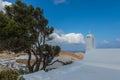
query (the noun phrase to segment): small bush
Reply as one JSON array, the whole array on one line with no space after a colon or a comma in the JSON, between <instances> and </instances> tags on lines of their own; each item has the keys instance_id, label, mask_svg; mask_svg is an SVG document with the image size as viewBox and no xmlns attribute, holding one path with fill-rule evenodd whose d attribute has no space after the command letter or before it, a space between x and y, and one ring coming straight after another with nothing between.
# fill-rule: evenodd
<instances>
[{"instance_id":1,"label":"small bush","mask_svg":"<svg viewBox=\"0 0 120 80\"><path fill-rule=\"evenodd\" d=\"M17 72L13 70L4 70L6 71L1 71L0 74L0 80L17 80L18 76L19 76L18 72Z\"/></svg>"},{"instance_id":2,"label":"small bush","mask_svg":"<svg viewBox=\"0 0 120 80\"><path fill-rule=\"evenodd\" d=\"M18 70L19 74L29 74L29 71L28 70L24 70L20 69Z\"/></svg>"},{"instance_id":3,"label":"small bush","mask_svg":"<svg viewBox=\"0 0 120 80\"><path fill-rule=\"evenodd\" d=\"M0 72L0 80L17 80L18 76L20 75L19 71L17 71L9 69L10 70L5 70ZM20 79L21 80L25 80L22 76Z\"/></svg>"},{"instance_id":4,"label":"small bush","mask_svg":"<svg viewBox=\"0 0 120 80\"><path fill-rule=\"evenodd\" d=\"M20 79L21 80L25 80L22 76Z\"/></svg>"}]
</instances>

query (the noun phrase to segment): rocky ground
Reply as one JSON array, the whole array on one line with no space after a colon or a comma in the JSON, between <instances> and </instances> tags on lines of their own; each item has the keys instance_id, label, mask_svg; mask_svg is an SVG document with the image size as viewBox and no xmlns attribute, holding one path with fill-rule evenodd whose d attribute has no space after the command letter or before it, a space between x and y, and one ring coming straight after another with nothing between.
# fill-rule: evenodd
<instances>
[{"instance_id":1,"label":"rocky ground","mask_svg":"<svg viewBox=\"0 0 120 80\"><path fill-rule=\"evenodd\" d=\"M6 68L2 67L5 65L5 66L10 67L14 67L18 66L16 67L20 66L21 67L19 64L23 64L27 65L27 60L28 59L24 59L26 55L26 58L29 57L27 55L22 53L20 54L18 55L20 56L13 54L8 54L7 52L4 52L0 53L0 71ZM72 61L76 60L83 59L84 55L84 53L78 52L75 53L71 52L60 52L58 57L55 58L57 59L58 58L62 60L66 60L64 59L68 60L72 60ZM31 64L32 63L35 61L33 57L33 60L31 60ZM10 63L10 65L6 65L9 64ZM17 61L17 66L16 64ZM21 66L23 67L25 66Z\"/></svg>"}]
</instances>

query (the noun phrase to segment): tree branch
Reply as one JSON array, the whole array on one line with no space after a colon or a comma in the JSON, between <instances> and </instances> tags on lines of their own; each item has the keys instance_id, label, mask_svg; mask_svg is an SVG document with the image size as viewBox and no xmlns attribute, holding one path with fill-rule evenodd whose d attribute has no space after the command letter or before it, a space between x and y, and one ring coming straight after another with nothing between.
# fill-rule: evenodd
<instances>
[{"instance_id":1,"label":"tree branch","mask_svg":"<svg viewBox=\"0 0 120 80\"><path fill-rule=\"evenodd\" d=\"M51 65L52 65L57 62L62 63L62 65L66 65L65 64L63 61L57 60L55 61L48 65L48 66Z\"/></svg>"}]
</instances>

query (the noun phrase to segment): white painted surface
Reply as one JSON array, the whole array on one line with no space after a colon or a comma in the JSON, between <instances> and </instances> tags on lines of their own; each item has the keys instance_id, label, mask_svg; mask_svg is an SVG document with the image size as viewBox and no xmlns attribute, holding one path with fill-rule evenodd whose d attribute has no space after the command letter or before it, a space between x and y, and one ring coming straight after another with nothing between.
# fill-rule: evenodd
<instances>
[{"instance_id":1,"label":"white painted surface","mask_svg":"<svg viewBox=\"0 0 120 80\"><path fill-rule=\"evenodd\" d=\"M27 80L120 80L120 49L98 49L90 51L85 54L85 57L83 61L77 61L72 64L64 66L54 70L47 72L47 73L43 71L40 71L32 74L24 75L24 78Z\"/></svg>"}]
</instances>

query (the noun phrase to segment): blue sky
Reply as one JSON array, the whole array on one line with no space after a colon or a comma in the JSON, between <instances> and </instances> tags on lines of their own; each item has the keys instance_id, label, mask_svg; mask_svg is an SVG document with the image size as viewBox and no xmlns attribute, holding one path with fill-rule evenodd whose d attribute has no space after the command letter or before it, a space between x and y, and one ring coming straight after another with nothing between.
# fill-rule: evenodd
<instances>
[{"instance_id":1,"label":"blue sky","mask_svg":"<svg viewBox=\"0 0 120 80\"><path fill-rule=\"evenodd\" d=\"M45 17L49 20L49 25L54 27L57 31L61 31L63 35L71 33L80 33L85 37L88 32L90 31L94 34L96 41L98 47L120 47L120 1L118 0L21 0L24 2L28 4L28 5L31 4L35 7L38 6L44 9L44 13ZM5 0L13 3L16 1L14 0Z\"/></svg>"}]
</instances>

